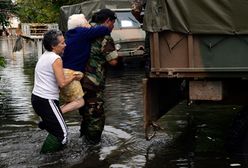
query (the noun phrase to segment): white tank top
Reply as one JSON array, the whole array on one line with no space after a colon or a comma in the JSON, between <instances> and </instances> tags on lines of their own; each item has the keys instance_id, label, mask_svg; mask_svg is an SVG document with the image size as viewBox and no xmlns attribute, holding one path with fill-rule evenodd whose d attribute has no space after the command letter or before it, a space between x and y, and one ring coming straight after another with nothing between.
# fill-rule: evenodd
<instances>
[{"instance_id":1,"label":"white tank top","mask_svg":"<svg viewBox=\"0 0 248 168\"><path fill-rule=\"evenodd\" d=\"M47 99L59 100L59 88L56 79L53 69L52 65L57 58L61 59L61 57L53 52L51 52L45 51L41 56L38 61L35 68L35 72L34 87L32 93L37 96Z\"/></svg>"}]
</instances>

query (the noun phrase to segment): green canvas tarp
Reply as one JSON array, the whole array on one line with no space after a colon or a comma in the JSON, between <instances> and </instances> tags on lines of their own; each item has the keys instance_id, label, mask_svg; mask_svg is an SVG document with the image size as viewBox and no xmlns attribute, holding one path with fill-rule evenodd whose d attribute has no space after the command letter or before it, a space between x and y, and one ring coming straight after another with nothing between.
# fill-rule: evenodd
<instances>
[{"instance_id":1,"label":"green canvas tarp","mask_svg":"<svg viewBox=\"0 0 248 168\"><path fill-rule=\"evenodd\" d=\"M62 6L60 9L60 16L59 27L61 31L65 32L67 29L67 23L68 17L72 15L73 14L77 14L82 13L87 17L85 18L90 19L92 15L92 12L104 8L114 9L125 8L130 8L131 6L131 1L129 0L89 0L78 4Z\"/></svg>"},{"instance_id":2,"label":"green canvas tarp","mask_svg":"<svg viewBox=\"0 0 248 168\"><path fill-rule=\"evenodd\" d=\"M248 15L248 0L147 0L144 19L144 30L151 32L158 32L162 31L167 30L189 34L227 34L231 35L238 34L248 34L248 25L247 21Z\"/></svg>"}]
</instances>

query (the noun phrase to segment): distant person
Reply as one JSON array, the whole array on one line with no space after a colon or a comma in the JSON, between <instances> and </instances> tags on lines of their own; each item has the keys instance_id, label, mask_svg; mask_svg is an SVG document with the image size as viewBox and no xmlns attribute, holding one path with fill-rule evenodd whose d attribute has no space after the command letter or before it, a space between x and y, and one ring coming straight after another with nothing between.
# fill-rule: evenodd
<instances>
[{"instance_id":1,"label":"distant person","mask_svg":"<svg viewBox=\"0 0 248 168\"><path fill-rule=\"evenodd\" d=\"M82 76L85 69L86 64L90 55L90 51L91 43L95 38L106 35L110 34L109 28L105 26L100 26L92 27L88 22L83 14L74 14L68 18L68 30L65 35L66 39L65 44L66 42L66 47L62 58L63 60L64 73L67 78L75 74L78 74ZM62 89L60 95L62 100L65 104L61 106L62 113L64 113L78 109L84 105L85 103L83 98L84 94L81 85L79 81L75 80Z\"/></svg>"},{"instance_id":2,"label":"distant person","mask_svg":"<svg viewBox=\"0 0 248 168\"><path fill-rule=\"evenodd\" d=\"M21 50L23 47L22 43L23 43L22 37L22 33L21 26L22 25L18 24L18 28L16 30L16 36L17 38L14 46L12 52L16 52Z\"/></svg>"},{"instance_id":3,"label":"distant person","mask_svg":"<svg viewBox=\"0 0 248 168\"><path fill-rule=\"evenodd\" d=\"M86 141L93 144L100 142L102 133L104 128L105 120L104 107L103 109L104 102L103 93L105 85L105 78L106 64L114 65L118 64L117 63L118 56L113 39L110 35L106 35L98 38L92 42L90 56L85 69L85 74L81 82L83 89L86 93L84 96L85 102L85 106L79 109L81 115L83 119L81 123L81 136L85 137ZM112 31L115 22L116 16L114 12L108 9L102 9L93 15L92 20L92 25L96 26L103 25L108 27Z\"/></svg>"},{"instance_id":4,"label":"distant person","mask_svg":"<svg viewBox=\"0 0 248 168\"><path fill-rule=\"evenodd\" d=\"M9 30L4 26L3 27L3 35L7 36L7 38L10 34Z\"/></svg>"},{"instance_id":5,"label":"distant person","mask_svg":"<svg viewBox=\"0 0 248 168\"><path fill-rule=\"evenodd\" d=\"M131 3L131 12L134 17L142 24L143 24L143 20L144 16L143 11L145 7L146 3L146 0L133 0Z\"/></svg>"},{"instance_id":6,"label":"distant person","mask_svg":"<svg viewBox=\"0 0 248 168\"><path fill-rule=\"evenodd\" d=\"M62 32L57 30L49 30L44 34L43 41L43 45L46 50L41 56L38 61L35 68L35 72L34 87L32 93L31 100L34 110L42 120L39 124L40 129L46 129L49 133L41 148L41 153L53 152L62 149L63 145L67 144L67 127L64 120L59 104L59 96L60 88L63 88L74 80L80 80L81 76L73 75L66 79L63 72L63 67L62 60L60 56L63 52L66 45L64 39Z\"/></svg>"}]
</instances>

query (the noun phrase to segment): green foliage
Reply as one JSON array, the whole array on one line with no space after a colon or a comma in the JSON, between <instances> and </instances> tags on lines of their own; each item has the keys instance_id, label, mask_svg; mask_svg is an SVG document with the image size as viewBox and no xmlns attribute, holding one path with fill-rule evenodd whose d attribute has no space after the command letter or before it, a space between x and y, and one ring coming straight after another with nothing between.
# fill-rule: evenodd
<instances>
[{"instance_id":1,"label":"green foliage","mask_svg":"<svg viewBox=\"0 0 248 168\"><path fill-rule=\"evenodd\" d=\"M6 62L5 61L4 57L1 57L0 55L0 68L3 67L5 67ZM1 77L0 75L0 79L1 81ZM1 96L1 91L0 94Z\"/></svg>"},{"instance_id":2,"label":"green foliage","mask_svg":"<svg viewBox=\"0 0 248 168\"><path fill-rule=\"evenodd\" d=\"M24 23L51 23L58 22L59 16L59 10L61 6L66 5L78 3L85 1L86 0L51 0L47 1L41 0L18 0L16 1L19 8L18 12L17 12L21 22Z\"/></svg>"},{"instance_id":3,"label":"green foliage","mask_svg":"<svg viewBox=\"0 0 248 168\"><path fill-rule=\"evenodd\" d=\"M5 67L6 62L5 61L4 57L1 57L0 55L0 67Z\"/></svg>"},{"instance_id":4,"label":"green foliage","mask_svg":"<svg viewBox=\"0 0 248 168\"><path fill-rule=\"evenodd\" d=\"M19 18L22 23L52 23L58 21L56 20L58 17L58 10L57 8L53 6L51 1L35 0L17 0L18 9L17 14Z\"/></svg>"},{"instance_id":5,"label":"green foliage","mask_svg":"<svg viewBox=\"0 0 248 168\"><path fill-rule=\"evenodd\" d=\"M17 7L11 0L0 0L0 25L4 27L2 28L4 28L9 25L9 21L8 20L11 15L16 13Z\"/></svg>"},{"instance_id":6,"label":"green foliage","mask_svg":"<svg viewBox=\"0 0 248 168\"><path fill-rule=\"evenodd\" d=\"M55 6L56 5L60 7L64 5L68 5L80 3L85 1L89 1L87 0L52 0L52 2Z\"/></svg>"}]
</instances>

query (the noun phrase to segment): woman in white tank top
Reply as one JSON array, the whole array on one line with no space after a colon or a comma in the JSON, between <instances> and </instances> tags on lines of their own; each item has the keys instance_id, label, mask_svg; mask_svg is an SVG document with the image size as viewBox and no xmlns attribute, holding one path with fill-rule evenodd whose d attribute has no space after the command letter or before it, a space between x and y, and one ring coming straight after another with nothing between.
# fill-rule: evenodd
<instances>
[{"instance_id":1,"label":"woman in white tank top","mask_svg":"<svg viewBox=\"0 0 248 168\"><path fill-rule=\"evenodd\" d=\"M31 102L32 100L32 105L35 111L40 117L42 120L39 124L40 129L46 129L49 133L41 148L41 153L44 153L56 151L63 148L67 141L67 127L63 118L61 110L59 104L59 95L60 89L68 85L74 80L80 80L82 76L74 75L70 76L69 78L65 78L63 68L62 60L60 56L63 52L66 45L62 32L57 30L49 30L44 34L43 41L43 45L46 50L39 59L36 65L35 69L35 73L34 88L33 87Z\"/></svg>"}]
</instances>

